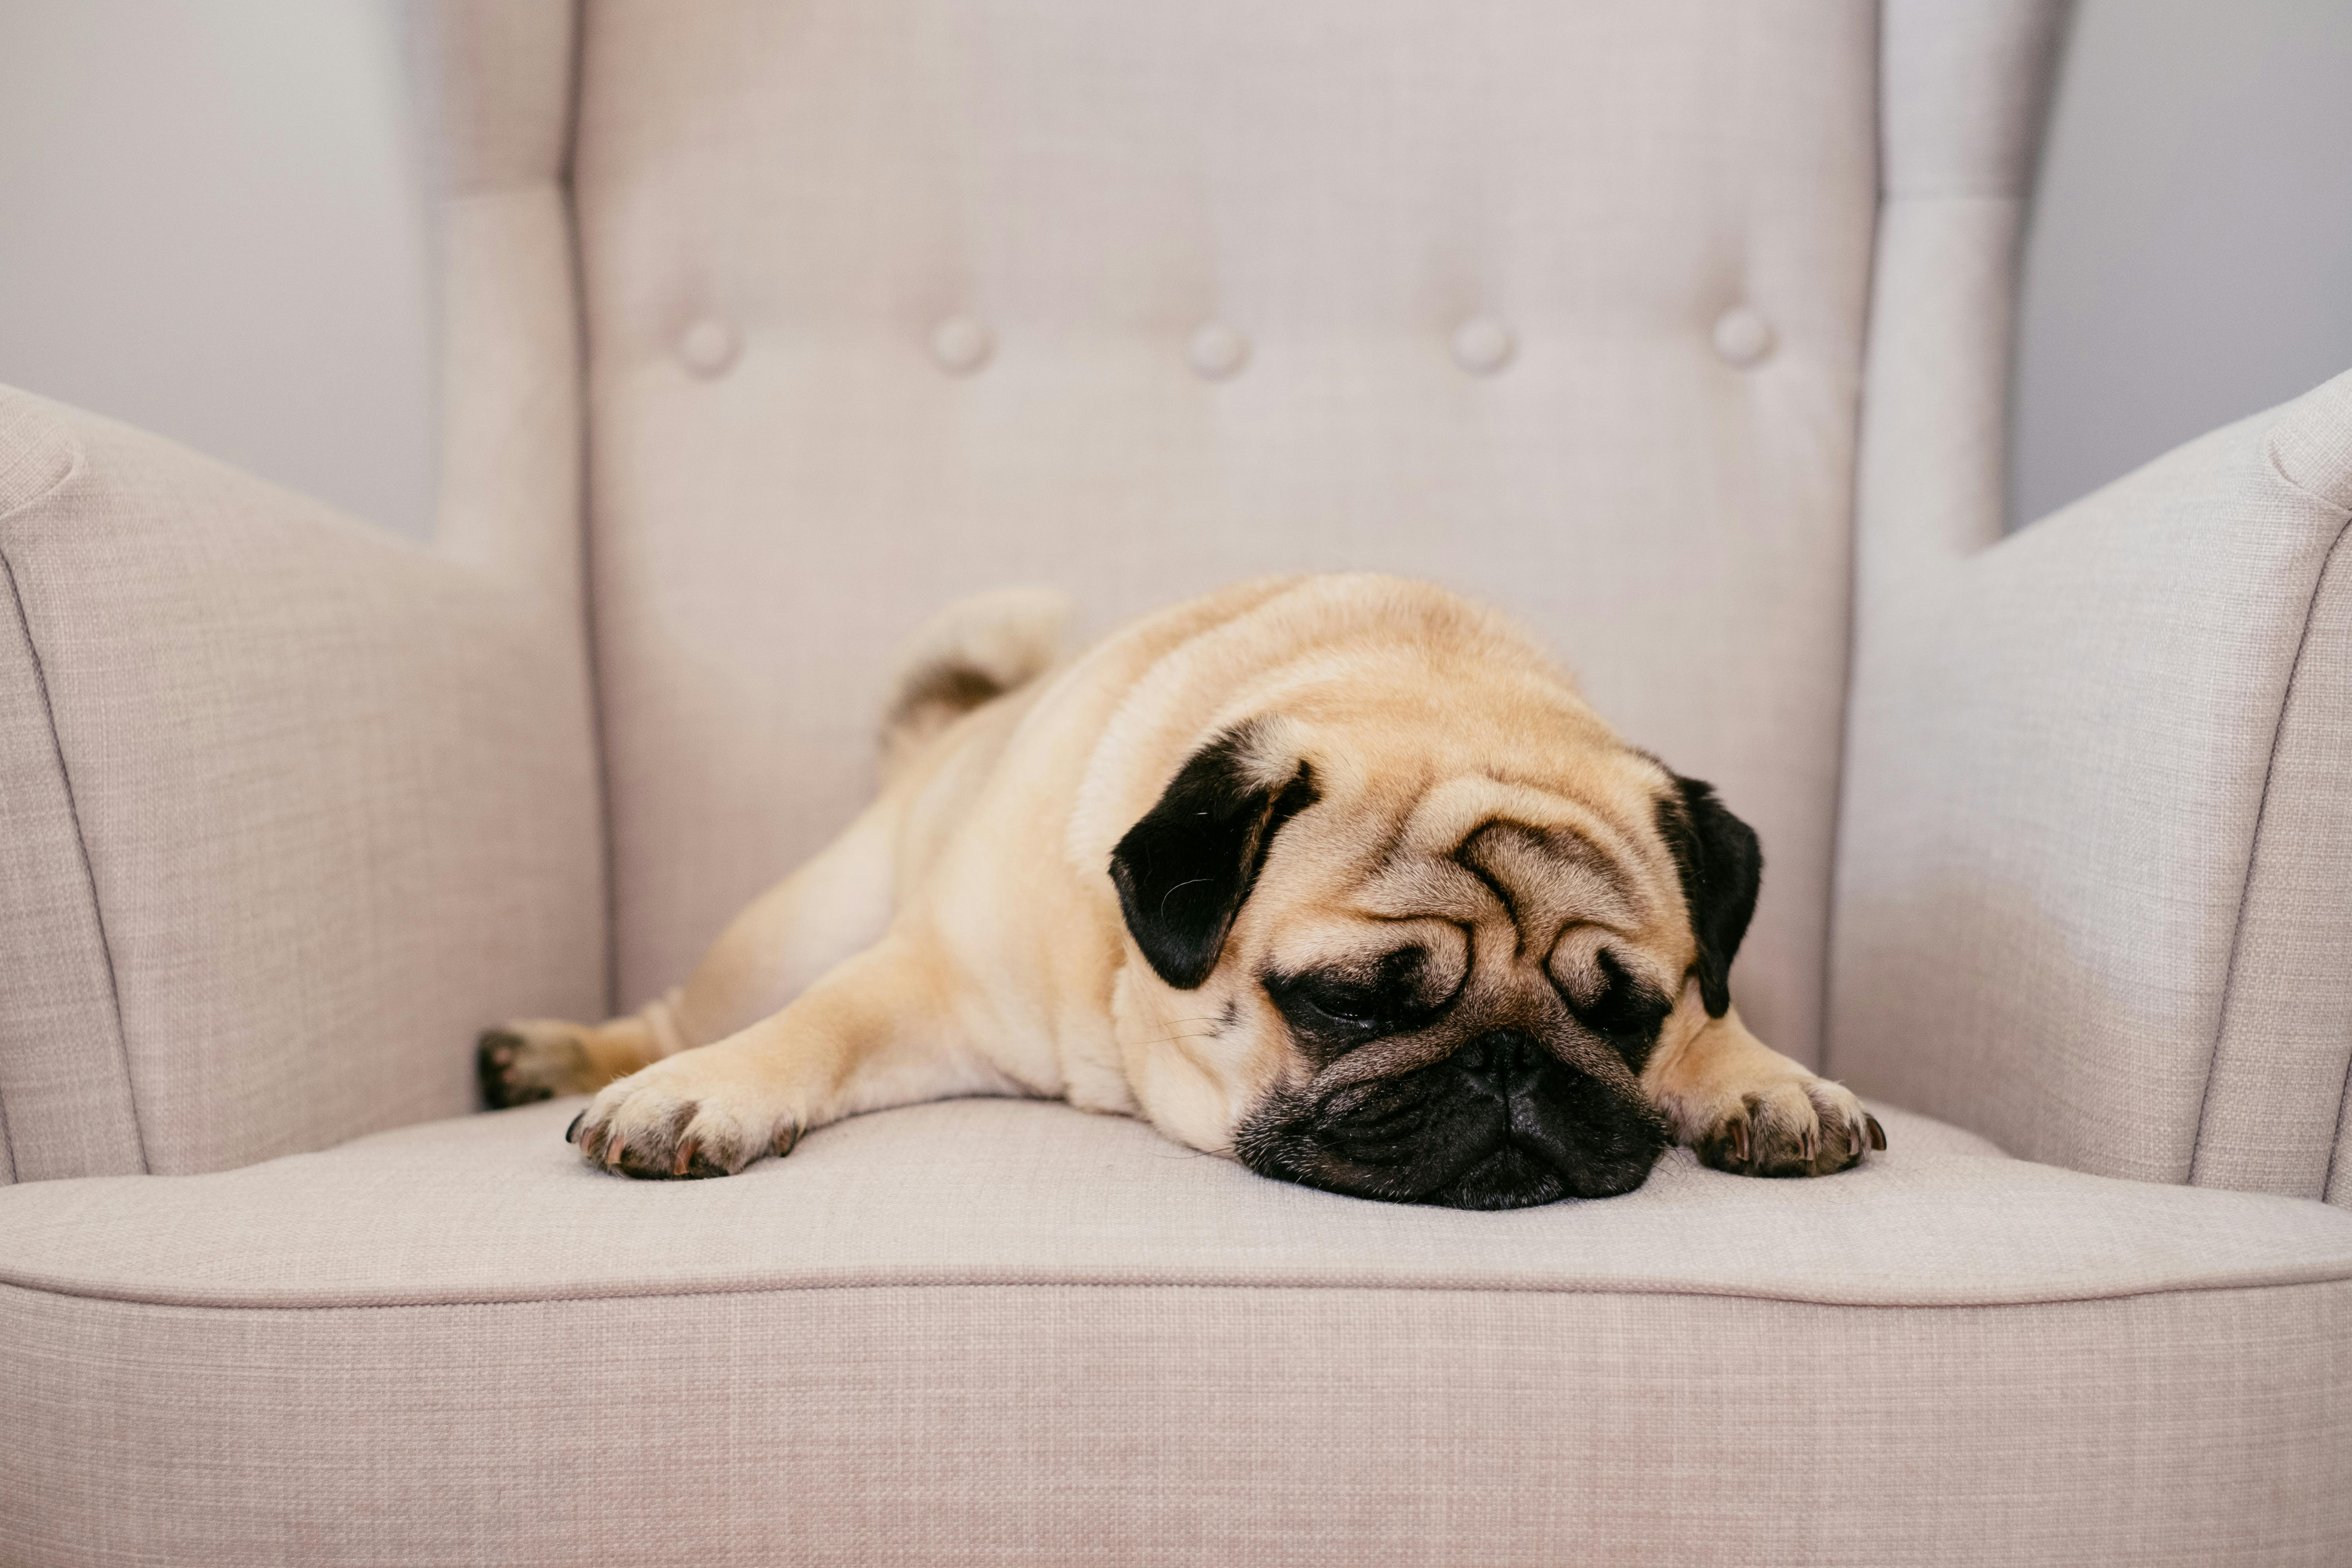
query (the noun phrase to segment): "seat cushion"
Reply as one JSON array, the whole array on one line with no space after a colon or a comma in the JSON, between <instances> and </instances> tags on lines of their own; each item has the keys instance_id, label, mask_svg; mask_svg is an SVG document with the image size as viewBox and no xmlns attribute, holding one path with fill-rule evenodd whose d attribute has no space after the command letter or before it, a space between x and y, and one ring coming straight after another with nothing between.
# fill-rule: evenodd
<instances>
[{"instance_id":1,"label":"seat cushion","mask_svg":"<svg viewBox=\"0 0 2352 1568\"><path fill-rule=\"evenodd\" d=\"M422 1126L223 1174L31 1183L0 1195L0 1559L10 1563L1382 1561L1771 1563L2342 1562L2352 1538L2352 1215L2309 1201L2119 1182L2011 1160L1973 1135L1883 1108L1890 1150L1836 1178L1772 1183L1710 1173L1677 1151L1631 1196L1496 1215L1387 1206L1279 1184L1168 1142L1142 1124L1032 1102L963 1100L854 1119L730 1181L640 1184L586 1171L561 1138L576 1101Z\"/></svg>"}]
</instances>

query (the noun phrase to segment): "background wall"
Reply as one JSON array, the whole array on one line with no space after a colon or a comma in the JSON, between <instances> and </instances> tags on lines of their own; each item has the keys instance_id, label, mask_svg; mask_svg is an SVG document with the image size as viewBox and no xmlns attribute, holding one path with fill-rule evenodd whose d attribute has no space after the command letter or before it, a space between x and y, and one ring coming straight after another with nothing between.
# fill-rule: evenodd
<instances>
[{"instance_id":1,"label":"background wall","mask_svg":"<svg viewBox=\"0 0 2352 1568\"><path fill-rule=\"evenodd\" d=\"M436 491L430 276L395 9L389 0L0 0L0 380L148 427L404 532L425 533Z\"/></svg>"},{"instance_id":2,"label":"background wall","mask_svg":"<svg viewBox=\"0 0 2352 1568\"><path fill-rule=\"evenodd\" d=\"M2082 0L2063 66L2025 259L2011 492L2012 521L2031 521L2200 433L2303 392L2352 365L2352 0Z\"/></svg>"},{"instance_id":3,"label":"background wall","mask_svg":"<svg viewBox=\"0 0 2352 1568\"><path fill-rule=\"evenodd\" d=\"M158 430L404 532L425 532L434 496L430 283L393 0L0 0L0 378ZM2082 0L2063 74L2025 268L2012 514L2031 520L2208 427L2292 396L2352 363L2352 7L2344 0Z\"/></svg>"}]
</instances>

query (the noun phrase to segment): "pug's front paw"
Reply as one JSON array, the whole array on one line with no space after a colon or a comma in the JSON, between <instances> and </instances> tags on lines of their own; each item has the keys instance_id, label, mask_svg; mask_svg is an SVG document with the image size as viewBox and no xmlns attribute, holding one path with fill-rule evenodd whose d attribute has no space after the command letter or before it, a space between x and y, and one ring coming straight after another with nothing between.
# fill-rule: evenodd
<instances>
[{"instance_id":1,"label":"pug's front paw","mask_svg":"<svg viewBox=\"0 0 2352 1568\"><path fill-rule=\"evenodd\" d=\"M1807 1074L1751 1089L1730 1102L1713 1105L1684 1139L1704 1164L1736 1174L1790 1177L1832 1174L1861 1163L1866 1151L1885 1149L1885 1131L1843 1085Z\"/></svg>"},{"instance_id":2,"label":"pug's front paw","mask_svg":"<svg viewBox=\"0 0 2352 1568\"><path fill-rule=\"evenodd\" d=\"M565 1132L590 1165L647 1180L732 1175L763 1155L789 1153L807 1121L792 1099L718 1047L705 1047L666 1059L606 1087Z\"/></svg>"}]
</instances>

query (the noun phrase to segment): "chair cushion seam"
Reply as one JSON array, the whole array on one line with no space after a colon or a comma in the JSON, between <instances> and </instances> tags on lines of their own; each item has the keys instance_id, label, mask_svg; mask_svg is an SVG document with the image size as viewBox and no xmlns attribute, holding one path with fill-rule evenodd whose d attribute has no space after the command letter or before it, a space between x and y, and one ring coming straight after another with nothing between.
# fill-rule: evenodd
<instances>
[{"instance_id":1,"label":"chair cushion seam","mask_svg":"<svg viewBox=\"0 0 2352 1568\"><path fill-rule=\"evenodd\" d=\"M0 509L0 523L4 523L27 511L43 501L72 486L85 472L88 466L87 448L68 432L55 425L45 426L60 436L69 455L66 468L43 485L12 504Z\"/></svg>"},{"instance_id":2,"label":"chair cushion seam","mask_svg":"<svg viewBox=\"0 0 2352 1568\"><path fill-rule=\"evenodd\" d=\"M0 542L0 578L5 578L30 663L34 685L52 742L52 752L80 862L91 915L106 973L115 1044L129 1096L132 1131L142 1174L152 1173L122 1014L117 968L96 883L94 867L57 721L46 670L25 605L15 566ZM72 472L79 473L81 465L78 457ZM25 509L8 514L12 519Z\"/></svg>"},{"instance_id":3,"label":"chair cushion seam","mask_svg":"<svg viewBox=\"0 0 2352 1568\"><path fill-rule=\"evenodd\" d=\"M2328 1160L2320 1192L2321 1201L2332 1203L2337 1172L2337 1161L2346 1146L2347 1133L2352 1133L2352 1064L2347 1064L2347 1079L2339 1089L2339 1113L2334 1140L2330 1146ZM2344 1200L2347 1207L2352 1205L2352 1194Z\"/></svg>"},{"instance_id":4,"label":"chair cushion seam","mask_svg":"<svg viewBox=\"0 0 2352 1568\"><path fill-rule=\"evenodd\" d=\"M2324 1266L2257 1270L2240 1277L1958 1300L1919 1299L1879 1300L1737 1288L1615 1282L1597 1285L1360 1280L1287 1282L1241 1279L893 1278L887 1275L772 1284L714 1283L645 1289L510 1293L421 1294L409 1300L265 1301L156 1290L87 1288L0 1271L0 1287L63 1299L104 1300L168 1310L274 1312L369 1310L677 1300L707 1296L763 1296L856 1289L1099 1289L1430 1292L1480 1294L1705 1298L1883 1310L1990 1310L2242 1289L2287 1289L2352 1282L2352 1264L2335 1262Z\"/></svg>"},{"instance_id":5,"label":"chair cushion seam","mask_svg":"<svg viewBox=\"0 0 2352 1568\"><path fill-rule=\"evenodd\" d=\"M2249 842L2227 963L2188 1162L2187 1184L2197 1184L2197 1166L2205 1144L2205 1130L2214 1079L2220 1064L2220 1049L2239 990L2242 952L2252 890L2270 818L2275 770L2288 712L2303 676L2309 638L2328 570L2352 531L2352 513L2304 489L2284 472L2269 440L2264 441L2264 456L2273 474L2295 491L2347 521L2339 521L2334 538L2319 557L2305 601L2296 647L2274 715L2254 825ZM2335 1151L2331 1146L2327 1165L2331 1174ZM2328 1174L2323 1174L2320 1191L2326 1192Z\"/></svg>"},{"instance_id":6,"label":"chair cushion seam","mask_svg":"<svg viewBox=\"0 0 2352 1568\"><path fill-rule=\"evenodd\" d=\"M13 1139L8 1127L5 1092L0 1092L0 1183L15 1184L16 1177L13 1149Z\"/></svg>"}]
</instances>

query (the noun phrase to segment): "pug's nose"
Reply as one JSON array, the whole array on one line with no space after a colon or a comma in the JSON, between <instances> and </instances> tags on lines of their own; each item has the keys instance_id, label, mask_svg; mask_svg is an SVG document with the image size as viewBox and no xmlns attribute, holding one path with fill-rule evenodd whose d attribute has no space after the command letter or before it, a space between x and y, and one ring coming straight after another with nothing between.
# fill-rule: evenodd
<instances>
[{"instance_id":1,"label":"pug's nose","mask_svg":"<svg viewBox=\"0 0 2352 1568\"><path fill-rule=\"evenodd\" d=\"M1481 1035L1455 1052L1454 1064L1475 1084L1501 1095L1508 1096L1532 1079L1542 1063L1544 1051L1532 1037L1514 1029L1500 1029Z\"/></svg>"}]
</instances>

